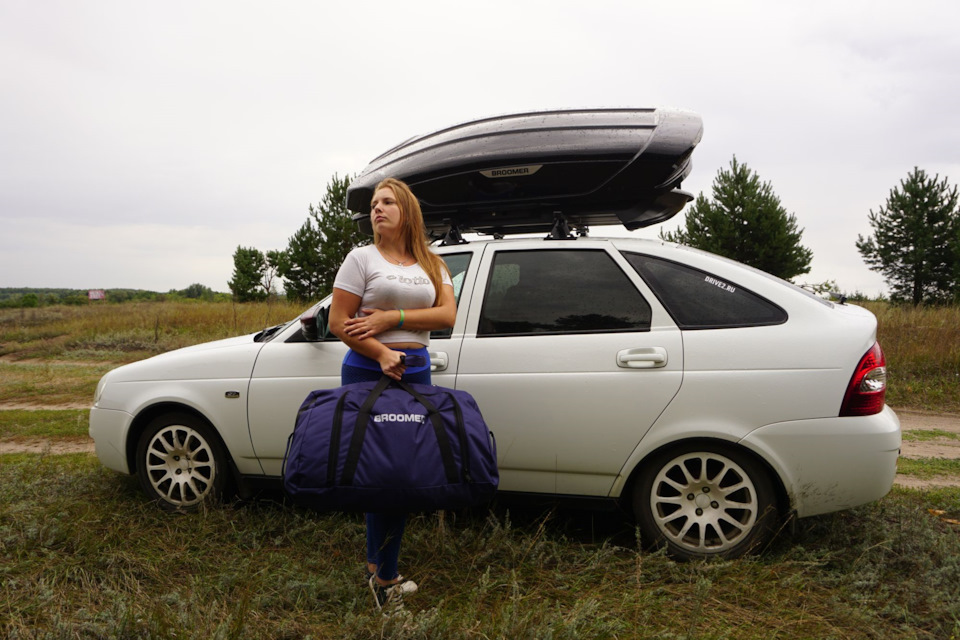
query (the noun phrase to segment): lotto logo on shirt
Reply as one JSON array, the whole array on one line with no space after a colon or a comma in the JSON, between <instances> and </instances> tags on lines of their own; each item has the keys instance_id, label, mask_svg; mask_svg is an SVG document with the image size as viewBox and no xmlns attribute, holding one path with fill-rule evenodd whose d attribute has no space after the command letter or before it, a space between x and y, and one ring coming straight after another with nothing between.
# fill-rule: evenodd
<instances>
[{"instance_id":1,"label":"lotto logo on shirt","mask_svg":"<svg viewBox=\"0 0 960 640\"><path fill-rule=\"evenodd\" d=\"M401 284L424 285L432 284L428 278L420 276L410 277L404 276L388 275L387 280L398 280Z\"/></svg>"}]
</instances>

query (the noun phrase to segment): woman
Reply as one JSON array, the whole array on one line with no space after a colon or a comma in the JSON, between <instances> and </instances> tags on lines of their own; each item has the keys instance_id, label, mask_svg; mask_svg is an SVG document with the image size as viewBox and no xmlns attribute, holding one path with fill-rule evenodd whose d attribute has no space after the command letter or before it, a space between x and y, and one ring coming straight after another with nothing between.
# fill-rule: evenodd
<instances>
[{"instance_id":1,"label":"woman","mask_svg":"<svg viewBox=\"0 0 960 640\"><path fill-rule=\"evenodd\" d=\"M407 382L430 384L429 331L452 327L457 314L451 276L444 262L429 250L421 208L407 185L389 177L377 185L371 202L370 213L375 243L352 250L336 275L330 314L330 329L350 348L342 364L341 384L378 380L383 375ZM400 546L406 518L403 513L367 513L367 581L381 610L387 604L401 606L403 595L416 592L417 584L399 575L397 567Z\"/></svg>"}]
</instances>

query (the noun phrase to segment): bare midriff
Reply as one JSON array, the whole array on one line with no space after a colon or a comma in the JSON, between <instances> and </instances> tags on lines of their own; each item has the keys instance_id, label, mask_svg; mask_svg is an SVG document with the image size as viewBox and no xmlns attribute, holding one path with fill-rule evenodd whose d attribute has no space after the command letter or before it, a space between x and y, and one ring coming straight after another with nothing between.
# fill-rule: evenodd
<instances>
[{"instance_id":1,"label":"bare midriff","mask_svg":"<svg viewBox=\"0 0 960 640\"><path fill-rule=\"evenodd\" d=\"M411 350L423 348L426 346L420 343L404 342L399 343L384 343L384 345L391 349L396 350Z\"/></svg>"}]
</instances>

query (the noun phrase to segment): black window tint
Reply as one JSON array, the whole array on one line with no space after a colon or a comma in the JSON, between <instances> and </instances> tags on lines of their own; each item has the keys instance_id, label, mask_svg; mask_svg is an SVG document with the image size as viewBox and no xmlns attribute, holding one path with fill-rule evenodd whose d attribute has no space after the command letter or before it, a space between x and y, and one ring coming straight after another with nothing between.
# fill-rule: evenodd
<instances>
[{"instance_id":1,"label":"black window tint","mask_svg":"<svg viewBox=\"0 0 960 640\"><path fill-rule=\"evenodd\" d=\"M769 301L735 284L697 269L671 261L633 253L624 253L625 257L638 272L666 308L681 329L700 329L780 324L788 320L785 311Z\"/></svg>"},{"instance_id":2,"label":"black window tint","mask_svg":"<svg viewBox=\"0 0 960 640\"><path fill-rule=\"evenodd\" d=\"M472 256L471 251L466 253L448 254L441 256L450 270L452 279L456 303L459 304L464 278ZM432 331L430 335L431 339L448 338L452 335L452 328L447 329Z\"/></svg>"},{"instance_id":3,"label":"black window tint","mask_svg":"<svg viewBox=\"0 0 960 640\"><path fill-rule=\"evenodd\" d=\"M651 308L625 274L607 253L601 250L535 250L499 252L496 256L485 296L478 335L519 335L537 333L545 334L650 330Z\"/></svg>"}]
</instances>

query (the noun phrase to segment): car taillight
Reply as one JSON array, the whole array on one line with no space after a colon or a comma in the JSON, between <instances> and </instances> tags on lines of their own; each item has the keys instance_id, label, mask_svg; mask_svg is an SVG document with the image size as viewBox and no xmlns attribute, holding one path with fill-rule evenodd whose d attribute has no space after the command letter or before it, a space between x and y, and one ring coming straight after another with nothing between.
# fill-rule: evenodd
<instances>
[{"instance_id":1,"label":"car taillight","mask_svg":"<svg viewBox=\"0 0 960 640\"><path fill-rule=\"evenodd\" d=\"M879 343L875 343L871 349L862 357L849 383L840 411L840 416L859 416L872 415L880 412L884 408L886 385L886 376L885 359Z\"/></svg>"}]
</instances>

